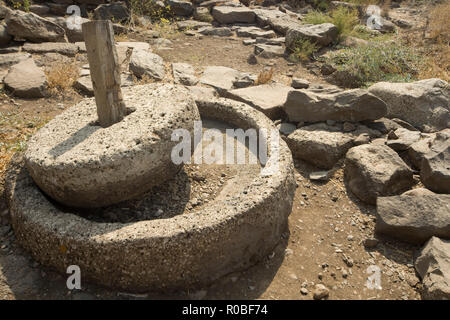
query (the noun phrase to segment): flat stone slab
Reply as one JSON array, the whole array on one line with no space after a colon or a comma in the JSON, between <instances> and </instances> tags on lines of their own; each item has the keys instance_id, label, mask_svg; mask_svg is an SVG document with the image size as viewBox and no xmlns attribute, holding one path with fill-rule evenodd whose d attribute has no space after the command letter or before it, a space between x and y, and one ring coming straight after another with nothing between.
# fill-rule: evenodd
<instances>
[{"instance_id":1,"label":"flat stone slab","mask_svg":"<svg viewBox=\"0 0 450 320\"><path fill-rule=\"evenodd\" d=\"M185 20L177 22L177 26L178 30L182 31L187 30L196 30L202 27L210 27L212 26L211 23L194 20Z\"/></svg>"},{"instance_id":2,"label":"flat stone slab","mask_svg":"<svg viewBox=\"0 0 450 320\"><path fill-rule=\"evenodd\" d=\"M256 27L239 27L236 31L237 36L240 37L247 37L255 39L258 38L274 38L276 37L276 33L272 30L266 30Z\"/></svg>"},{"instance_id":3,"label":"flat stone slab","mask_svg":"<svg viewBox=\"0 0 450 320\"><path fill-rule=\"evenodd\" d=\"M95 99L86 99L56 117L41 129L30 139L25 156L26 166L37 185L52 198L66 205L76 207L99 207L117 203L135 197L170 178L180 169L180 165L175 165L171 160L171 150L177 143L170 140L173 129L183 128L193 132L194 120L199 120L199 115L193 99L189 92L183 87L171 85L154 86L145 85L131 87L123 89L124 100L127 107L135 110L118 123L106 128L100 127L97 123Z\"/></svg>"},{"instance_id":4,"label":"flat stone slab","mask_svg":"<svg viewBox=\"0 0 450 320\"><path fill-rule=\"evenodd\" d=\"M285 52L285 50L282 46L276 45L260 44L256 44L254 50L254 54L258 56L259 57L271 59L272 58L280 57L284 56Z\"/></svg>"},{"instance_id":5,"label":"flat stone slab","mask_svg":"<svg viewBox=\"0 0 450 320\"><path fill-rule=\"evenodd\" d=\"M22 48L24 52L37 53L41 54L49 52L54 52L65 55L70 56L74 56L78 53L79 49L78 45L72 43L50 42L46 42L42 43L25 43Z\"/></svg>"},{"instance_id":6,"label":"flat stone slab","mask_svg":"<svg viewBox=\"0 0 450 320\"><path fill-rule=\"evenodd\" d=\"M35 185L27 172L19 162L13 162L6 179L6 197L10 208L12 225L17 239L40 263L66 274L68 265L79 265L86 278L105 286L119 288L128 292L138 292L154 290L167 291L209 284L213 281L230 273L246 269L265 258L279 242L287 228L288 217L291 211L295 189L294 167L291 154L283 140L279 140L279 168L270 175L263 176L258 172L244 182L237 176L226 182L218 195L203 208L190 214L177 215L166 219L156 219L126 223L104 223L86 219L74 214L72 209L67 208L63 211L45 196L43 192ZM202 117L219 119L236 127L263 128L271 132L276 129L272 122L263 115L246 104L226 99L196 100ZM267 140L271 151L271 139ZM147 119L143 128L150 124ZM166 109L170 104L163 104ZM121 190L127 190L125 185ZM129 170L134 167L125 167Z\"/></svg>"},{"instance_id":7,"label":"flat stone slab","mask_svg":"<svg viewBox=\"0 0 450 320\"><path fill-rule=\"evenodd\" d=\"M23 98L41 98L47 96L47 79L43 70L37 66L32 58L22 61L12 67L4 79L4 83L7 89L11 91L15 96Z\"/></svg>"},{"instance_id":8,"label":"flat stone slab","mask_svg":"<svg viewBox=\"0 0 450 320\"><path fill-rule=\"evenodd\" d=\"M271 119L276 119L280 117L282 113L282 107L286 99L288 94L293 88L277 83L273 84L266 84L239 89L231 90L227 93L227 97L236 100L244 102L252 106L256 109L262 112Z\"/></svg>"},{"instance_id":9,"label":"flat stone slab","mask_svg":"<svg viewBox=\"0 0 450 320\"><path fill-rule=\"evenodd\" d=\"M16 64L20 62L28 59L32 56L28 53L22 53L16 52L18 53L11 53L1 54L0 57L0 67L8 67L8 66Z\"/></svg>"},{"instance_id":10,"label":"flat stone slab","mask_svg":"<svg viewBox=\"0 0 450 320\"><path fill-rule=\"evenodd\" d=\"M199 81L203 84L211 86L217 90L221 95L227 91L233 88L234 82L240 77L241 73L240 71L231 68L220 66L208 66L204 71Z\"/></svg>"},{"instance_id":11,"label":"flat stone slab","mask_svg":"<svg viewBox=\"0 0 450 320\"><path fill-rule=\"evenodd\" d=\"M255 13L250 8L244 7L219 6L217 6L212 9L212 15L216 21L222 24L245 23L251 23L255 22Z\"/></svg>"}]
</instances>

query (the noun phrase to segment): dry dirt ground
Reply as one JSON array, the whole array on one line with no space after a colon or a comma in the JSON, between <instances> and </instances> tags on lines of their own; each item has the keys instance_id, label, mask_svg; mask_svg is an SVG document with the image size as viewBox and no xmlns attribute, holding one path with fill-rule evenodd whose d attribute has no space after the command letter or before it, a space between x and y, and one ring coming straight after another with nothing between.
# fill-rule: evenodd
<instances>
[{"instance_id":1,"label":"dry dirt ground","mask_svg":"<svg viewBox=\"0 0 450 320\"><path fill-rule=\"evenodd\" d=\"M329 299L420 299L420 284L413 267L414 253L418 248L382 237L374 248L365 248L363 241L374 236L374 217L375 207L362 204L349 193L343 180L342 168L338 168L330 181L317 183L309 180L309 173L317 169L302 162L296 162L296 178L298 186L289 220L289 228L277 247L262 261L250 269L229 275L204 288L188 288L184 291L165 294L147 293L137 295L103 288L82 280L82 291L69 291L66 287L66 276L39 265L17 244L8 222L8 213L4 202L0 203L0 299L176 299L180 298L201 299L312 299L314 284L322 283L330 289ZM176 33L172 38L172 50L153 50L163 57L166 62L188 62L197 68L209 65L219 65L231 67L241 71L257 73L267 64L275 69L273 80L288 84L292 75L307 79L313 83L326 83L322 79L310 73L304 65L298 64L292 65L282 58L263 60L257 65L251 66L245 61L253 49L243 45L241 40L210 37L198 39ZM28 136L38 126L77 102L83 97L77 93L66 93L61 96L30 101L2 96L0 103L0 111L3 116L0 134L4 137L18 135ZM381 270L381 290L367 289L366 284L368 275L367 268L376 264ZM145 35L137 34L133 39L145 41ZM27 130L22 129L25 122ZM0 171L0 183L3 176Z\"/></svg>"}]
</instances>

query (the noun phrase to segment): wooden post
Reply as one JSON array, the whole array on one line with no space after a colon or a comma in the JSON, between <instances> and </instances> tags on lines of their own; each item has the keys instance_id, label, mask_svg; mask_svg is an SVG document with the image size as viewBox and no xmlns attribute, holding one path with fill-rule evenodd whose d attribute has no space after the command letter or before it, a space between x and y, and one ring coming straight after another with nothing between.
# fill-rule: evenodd
<instances>
[{"instance_id":1,"label":"wooden post","mask_svg":"<svg viewBox=\"0 0 450 320\"><path fill-rule=\"evenodd\" d=\"M98 20L87 22L82 24L82 29L87 51L90 68L90 72L94 90L99 122L102 127L107 127L122 120L126 113L120 86L121 82L120 75L120 66L115 45L113 28L110 20Z\"/></svg>"}]
</instances>

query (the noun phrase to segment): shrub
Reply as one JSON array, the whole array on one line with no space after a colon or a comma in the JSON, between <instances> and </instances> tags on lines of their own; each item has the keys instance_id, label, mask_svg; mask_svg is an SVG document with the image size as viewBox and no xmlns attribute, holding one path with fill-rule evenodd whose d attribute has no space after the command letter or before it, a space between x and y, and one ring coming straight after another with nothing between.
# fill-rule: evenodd
<instances>
[{"instance_id":1,"label":"shrub","mask_svg":"<svg viewBox=\"0 0 450 320\"><path fill-rule=\"evenodd\" d=\"M309 40L305 39L297 39L294 43L294 44L291 55L289 56L290 60L295 62L300 61L305 61L309 60L318 49L318 46L314 43Z\"/></svg>"},{"instance_id":2,"label":"shrub","mask_svg":"<svg viewBox=\"0 0 450 320\"><path fill-rule=\"evenodd\" d=\"M71 88L76 80L77 80L79 75L79 71L78 67L75 62L69 63L64 63L60 62L52 65L50 69L46 73L48 82L48 86L50 90L50 92L54 94L62 92L67 90Z\"/></svg>"},{"instance_id":3,"label":"shrub","mask_svg":"<svg viewBox=\"0 0 450 320\"><path fill-rule=\"evenodd\" d=\"M359 19L357 10L354 10L343 7L339 7L328 14L323 13L318 11L313 11L309 13L304 17L303 21L308 24L313 24L332 23L337 27L338 31L338 36L340 40L344 37L348 35L359 22Z\"/></svg>"},{"instance_id":4,"label":"shrub","mask_svg":"<svg viewBox=\"0 0 450 320\"><path fill-rule=\"evenodd\" d=\"M255 85L258 85L265 84L271 81L273 76L274 70L274 68L269 68L271 69L265 69L261 71L258 75Z\"/></svg>"},{"instance_id":5,"label":"shrub","mask_svg":"<svg viewBox=\"0 0 450 320\"><path fill-rule=\"evenodd\" d=\"M129 3L132 13L142 16L148 16L154 20L162 20L160 19L173 16L171 9L169 5L163 7L158 4L156 0L130 0Z\"/></svg>"},{"instance_id":6,"label":"shrub","mask_svg":"<svg viewBox=\"0 0 450 320\"><path fill-rule=\"evenodd\" d=\"M348 87L360 87L367 86L375 82L382 81L407 82L412 81L417 79L418 68L420 60L419 56L410 49L394 42L390 43L369 43L368 45L352 48L342 50L331 55L326 61L335 66L337 70L337 75L344 75L345 79L348 83L339 83ZM337 82L342 82L342 78Z\"/></svg>"}]
</instances>

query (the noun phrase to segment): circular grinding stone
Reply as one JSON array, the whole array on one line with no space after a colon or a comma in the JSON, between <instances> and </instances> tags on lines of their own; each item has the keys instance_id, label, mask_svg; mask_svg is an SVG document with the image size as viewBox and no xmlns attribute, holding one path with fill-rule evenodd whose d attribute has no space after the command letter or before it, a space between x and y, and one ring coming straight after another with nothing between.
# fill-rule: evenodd
<instances>
[{"instance_id":1,"label":"circular grinding stone","mask_svg":"<svg viewBox=\"0 0 450 320\"><path fill-rule=\"evenodd\" d=\"M106 128L98 126L95 99L87 99L63 112L38 131L30 140L25 155L25 163L33 179L40 188L52 198L65 205L76 207L102 207L133 198L147 191L154 186L162 183L176 174L182 165L175 165L171 159L171 151L178 141L171 141L171 135L174 129L187 129L193 136L194 120L201 120L197 107L188 90L181 86L169 85L142 85L123 89L124 102L130 112L123 120Z\"/></svg>"},{"instance_id":2,"label":"circular grinding stone","mask_svg":"<svg viewBox=\"0 0 450 320\"><path fill-rule=\"evenodd\" d=\"M119 288L132 292L185 290L194 286L207 285L219 278L232 272L245 269L266 257L280 241L286 229L296 187L292 156L285 142L279 137L278 169L270 175L261 175L258 171L247 179L237 176L228 180L218 195L199 211L188 214L182 214L166 219L155 219L123 223L107 223L90 220L73 213L79 209L62 209L47 199L35 184L19 160L13 161L7 173L5 194L10 210L12 227L19 242L40 263L65 273L69 265L79 265L85 278L109 287ZM272 121L262 113L243 103L225 99L196 101L202 117L220 120L240 128L266 129L272 132L278 132ZM268 149L272 150L272 139L267 139Z\"/></svg>"}]
</instances>

